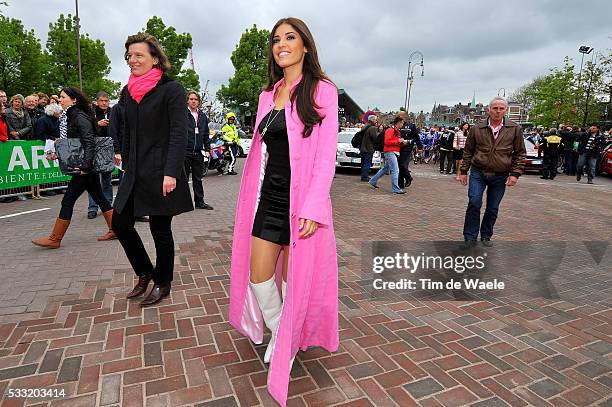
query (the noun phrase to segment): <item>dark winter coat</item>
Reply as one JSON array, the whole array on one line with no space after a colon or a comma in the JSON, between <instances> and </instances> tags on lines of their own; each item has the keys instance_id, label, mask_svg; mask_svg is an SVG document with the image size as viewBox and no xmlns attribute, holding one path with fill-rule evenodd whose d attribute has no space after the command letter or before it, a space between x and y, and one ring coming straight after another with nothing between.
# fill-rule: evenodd
<instances>
[{"instance_id":1,"label":"dark winter coat","mask_svg":"<svg viewBox=\"0 0 612 407\"><path fill-rule=\"evenodd\" d=\"M96 127L97 133L99 137L105 137L109 136L108 133L108 128L109 126L100 126L99 127L98 122L103 119L109 119L109 124L110 126L110 115L111 111L110 108L105 111L96 106L94 108L96 123Z\"/></svg>"},{"instance_id":2,"label":"dark winter coat","mask_svg":"<svg viewBox=\"0 0 612 407\"><path fill-rule=\"evenodd\" d=\"M41 140L55 140L60 137L59 128L59 118L53 116L46 115L37 120L35 131L36 139Z\"/></svg>"},{"instance_id":3,"label":"dark winter coat","mask_svg":"<svg viewBox=\"0 0 612 407\"><path fill-rule=\"evenodd\" d=\"M96 136L94 118L82 110L75 106L71 106L66 112L67 124L67 138L79 138L84 152L83 164L80 169L84 172L91 172L93 165L93 159L95 152L95 138Z\"/></svg>"},{"instance_id":4,"label":"dark winter coat","mask_svg":"<svg viewBox=\"0 0 612 407\"><path fill-rule=\"evenodd\" d=\"M186 95L184 88L177 82L164 75L153 89L148 92L138 104L128 93L125 98L125 133L121 147L124 174L114 204L114 209L121 213L129 199L133 195L135 216L155 215L162 216L173 216L194 209L186 176L183 166L187 143L189 113L185 107ZM176 178L176 189L163 197L162 189L164 176Z\"/></svg>"},{"instance_id":5,"label":"dark winter coat","mask_svg":"<svg viewBox=\"0 0 612 407\"><path fill-rule=\"evenodd\" d=\"M595 135L591 135L590 132L586 132L580 134L577 139L579 143L578 148L578 153L583 154L585 153L591 157L598 157L602 153L606 143L605 137L599 132ZM591 136L593 139L590 144L588 143Z\"/></svg>"},{"instance_id":6,"label":"dark winter coat","mask_svg":"<svg viewBox=\"0 0 612 407\"><path fill-rule=\"evenodd\" d=\"M125 129L125 121L124 117L125 111L124 105L126 100L123 97L119 102L112 107L110 112L109 119L109 124L107 130L108 136L112 137L113 141L115 154L122 154L122 150L121 150L124 137Z\"/></svg>"},{"instance_id":7,"label":"dark winter coat","mask_svg":"<svg viewBox=\"0 0 612 407\"><path fill-rule=\"evenodd\" d=\"M201 150L204 149L208 152L210 150L209 129L209 121L204 112L200 109L198 109L198 122L196 123L195 119L189 109L187 109L189 121L188 124L188 135L187 154L192 155L201 154ZM198 133L196 135L195 131L196 125L198 129Z\"/></svg>"},{"instance_id":8,"label":"dark winter coat","mask_svg":"<svg viewBox=\"0 0 612 407\"><path fill-rule=\"evenodd\" d=\"M418 130L414 124L410 123L400 130L401 134L401 137L408 141L408 143L400 147L400 152L412 152L413 147L416 145L418 149L422 149L423 147L422 143L421 143Z\"/></svg>"},{"instance_id":9,"label":"dark winter coat","mask_svg":"<svg viewBox=\"0 0 612 407\"><path fill-rule=\"evenodd\" d=\"M444 132L440 137L439 142L439 146L441 150L452 151L453 149L454 136L455 136L453 132Z\"/></svg>"},{"instance_id":10,"label":"dark winter coat","mask_svg":"<svg viewBox=\"0 0 612 407\"><path fill-rule=\"evenodd\" d=\"M362 142L360 148L360 152L372 153L375 151L374 146L378 134L377 125L367 124L364 129L360 130L363 132Z\"/></svg>"},{"instance_id":11,"label":"dark winter coat","mask_svg":"<svg viewBox=\"0 0 612 407\"><path fill-rule=\"evenodd\" d=\"M26 109L27 112L30 118L31 124L31 128L30 139L40 139L37 134L36 131L36 125L39 119L40 119L45 116L44 111L37 107L33 109Z\"/></svg>"}]
</instances>

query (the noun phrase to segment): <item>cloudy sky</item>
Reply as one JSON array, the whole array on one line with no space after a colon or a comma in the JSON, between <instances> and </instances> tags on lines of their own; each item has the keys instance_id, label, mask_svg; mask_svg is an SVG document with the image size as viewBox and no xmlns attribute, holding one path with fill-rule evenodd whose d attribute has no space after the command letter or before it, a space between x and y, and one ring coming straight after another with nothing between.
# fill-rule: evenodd
<instances>
[{"instance_id":1,"label":"cloudy sky","mask_svg":"<svg viewBox=\"0 0 612 407\"><path fill-rule=\"evenodd\" d=\"M551 67L562 65L564 56L570 56L580 65L579 45L589 45L601 51L612 48L612 0L559 1L545 0L486 1L482 0L448 1L341 1L319 0L300 1L256 0L197 1L177 0L80 0L79 10L83 32L104 42L112 64L111 78L125 84L129 72L122 58L125 38L143 28L150 16L157 15L180 32L190 32L193 38L196 69L203 83L210 79L210 89L214 92L234 74L229 58L243 31L253 25L270 29L280 17L297 16L308 24L317 42L322 66L340 88L344 88L363 109L378 107L383 111L396 110L404 104L408 56L417 49L424 54L425 76L421 77L418 69L412 92L410 111L430 111L434 103L451 104L470 101L475 90L477 101L486 103L503 87L509 93L539 75L546 74ZM4 9L4 15L19 19L45 42L49 23L56 20L60 13L74 13L74 0L9 0L10 5Z\"/></svg>"}]
</instances>

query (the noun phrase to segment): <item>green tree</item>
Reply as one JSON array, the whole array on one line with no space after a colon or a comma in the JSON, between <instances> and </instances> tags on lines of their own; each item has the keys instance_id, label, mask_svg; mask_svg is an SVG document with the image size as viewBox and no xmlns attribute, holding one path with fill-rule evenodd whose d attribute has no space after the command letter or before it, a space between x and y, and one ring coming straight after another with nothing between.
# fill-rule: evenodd
<instances>
[{"instance_id":1,"label":"green tree","mask_svg":"<svg viewBox=\"0 0 612 407\"><path fill-rule=\"evenodd\" d=\"M611 79L612 71L612 52L609 51L607 56L599 52L595 57L595 62L589 61L586 63L577 87L580 102L578 105L578 123L584 126L599 121L600 117L599 103L607 98L612 83Z\"/></svg>"},{"instance_id":2,"label":"green tree","mask_svg":"<svg viewBox=\"0 0 612 407\"><path fill-rule=\"evenodd\" d=\"M46 47L48 52L49 70L47 81L50 87L55 90L65 86L79 86L77 53L76 44L76 18L70 15L66 17L62 14L55 23L50 23ZM90 38L88 34L82 34L80 38L83 84L84 92L92 98L99 91L105 91L113 96L117 96L121 84L105 78L111 71L110 62L105 50L105 44L98 39L94 40Z\"/></svg>"},{"instance_id":3,"label":"green tree","mask_svg":"<svg viewBox=\"0 0 612 407\"><path fill-rule=\"evenodd\" d=\"M254 118L257 109L259 93L267 81L267 60L269 31L265 29L260 30L255 25L243 33L231 56L231 61L235 69L235 75L229 79L227 87L223 84L217 93L217 97L225 106L238 111L244 115Z\"/></svg>"},{"instance_id":4,"label":"green tree","mask_svg":"<svg viewBox=\"0 0 612 407\"><path fill-rule=\"evenodd\" d=\"M33 30L28 31L24 29L21 21L0 16L0 88L6 91L9 96L18 93L26 95L35 91L44 90L44 77L46 65L40 42L36 37Z\"/></svg>"},{"instance_id":5,"label":"green tree","mask_svg":"<svg viewBox=\"0 0 612 407\"><path fill-rule=\"evenodd\" d=\"M530 120L536 124L546 127L556 126L565 123L576 125L586 125L599 121L601 112L600 108L601 102L608 99L612 83L612 51L606 50L607 54L599 53L595 57L594 62L588 61L585 65L580 75L575 72L575 68L568 57L564 58L564 67L551 69L549 74L537 78L530 83L518 88L509 98L520 103L529 111Z\"/></svg>"},{"instance_id":6,"label":"green tree","mask_svg":"<svg viewBox=\"0 0 612 407\"><path fill-rule=\"evenodd\" d=\"M570 62L569 58L565 57L565 65L561 68L556 67L552 69L550 74L536 79L531 84L527 86L524 92L524 97L532 103L532 107L529 113L530 118L534 123L547 127L552 127L564 123L576 123L577 117L577 104L579 101L579 96L575 86L576 82L576 75L574 72L574 67Z\"/></svg>"},{"instance_id":7,"label":"green tree","mask_svg":"<svg viewBox=\"0 0 612 407\"><path fill-rule=\"evenodd\" d=\"M184 63L192 46L192 38L190 33L178 34L173 26L166 26L162 19L156 16L154 16L148 20L144 31L156 37L164 49L171 65L167 74L171 77L182 83L185 88L191 90L200 91L200 83L198 74L192 69L183 69Z\"/></svg>"}]
</instances>

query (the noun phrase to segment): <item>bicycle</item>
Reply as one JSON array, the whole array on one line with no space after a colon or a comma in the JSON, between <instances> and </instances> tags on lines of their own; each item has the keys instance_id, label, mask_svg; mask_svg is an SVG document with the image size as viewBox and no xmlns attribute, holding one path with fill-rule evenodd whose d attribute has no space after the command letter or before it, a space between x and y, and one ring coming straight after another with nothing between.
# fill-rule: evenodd
<instances>
[{"instance_id":1,"label":"bicycle","mask_svg":"<svg viewBox=\"0 0 612 407\"><path fill-rule=\"evenodd\" d=\"M427 158L426 157L424 162L427 164L431 163L435 165L438 161L440 157L439 146L435 145L430 148L430 153L428 157Z\"/></svg>"}]
</instances>

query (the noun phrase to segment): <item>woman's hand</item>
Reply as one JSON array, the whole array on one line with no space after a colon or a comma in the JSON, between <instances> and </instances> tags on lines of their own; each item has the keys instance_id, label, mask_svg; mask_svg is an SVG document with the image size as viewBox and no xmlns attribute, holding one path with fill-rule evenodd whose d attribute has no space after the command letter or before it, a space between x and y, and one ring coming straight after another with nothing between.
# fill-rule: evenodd
<instances>
[{"instance_id":1,"label":"woman's hand","mask_svg":"<svg viewBox=\"0 0 612 407\"><path fill-rule=\"evenodd\" d=\"M300 238L308 238L314 234L318 228L318 223L312 220L300 218L299 221Z\"/></svg>"},{"instance_id":2,"label":"woman's hand","mask_svg":"<svg viewBox=\"0 0 612 407\"><path fill-rule=\"evenodd\" d=\"M120 165L122 161L122 157L121 154L115 154L114 158L115 160L115 165L119 166Z\"/></svg>"},{"instance_id":3,"label":"woman's hand","mask_svg":"<svg viewBox=\"0 0 612 407\"><path fill-rule=\"evenodd\" d=\"M163 196L165 196L173 191L176 187L176 178L168 176L164 176L162 190Z\"/></svg>"}]
</instances>

